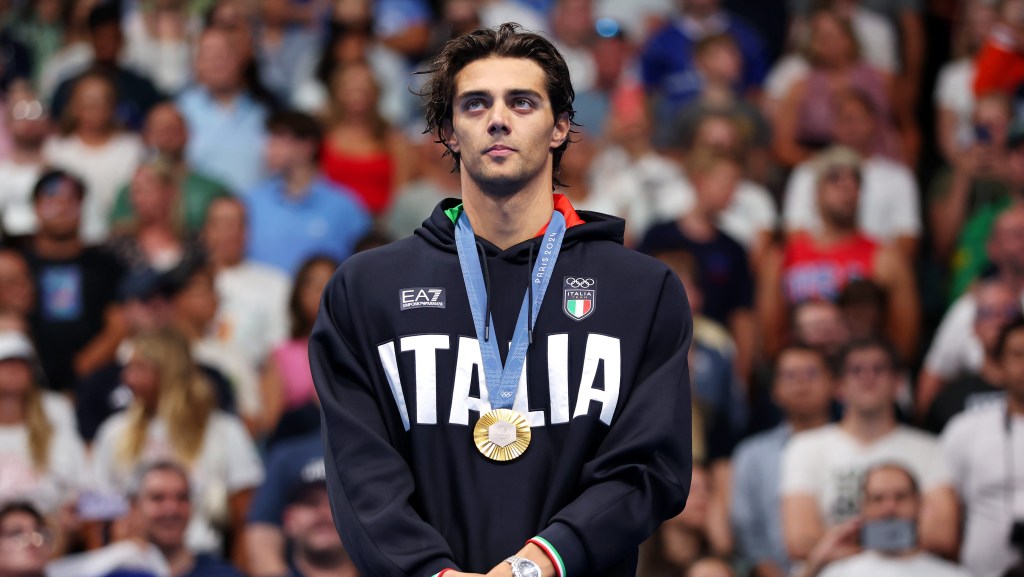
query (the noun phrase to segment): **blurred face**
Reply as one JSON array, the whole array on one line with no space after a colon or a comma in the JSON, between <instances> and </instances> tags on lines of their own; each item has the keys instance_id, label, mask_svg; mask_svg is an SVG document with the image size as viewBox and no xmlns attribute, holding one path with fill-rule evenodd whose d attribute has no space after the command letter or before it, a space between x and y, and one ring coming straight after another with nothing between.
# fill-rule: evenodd
<instances>
[{"instance_id":1,"label":"blurred face","mask_svg":"<svg viewBox=\"0 0 1024 577\"><path fill-rule=\"evenodd\" d=\"M55 239L64 240L77 237L81 214L81 199L74 183L67 179L61 179L46 187L35 201L35 210L39 225L39 234Z\"/></svg>"},{"instance_id":2,"label":"blurred face","mask_svg":"<svg viewBox=\"0 0 1024 577\"><path fill-rule=\"evenodd\" d=\"M0 255L0 309L26 317L32 310L34 303L34 291L33 282L26 263L20 255L9 251L2 251Z\"/></svg>"},{"instance_id":3,"label":"blurred face","mask_svg":"<svg viewBox=\"0 0 1024 577\"><path fill-rule=\"evenodd\" d=\"M594 18L591 0L560 0L556 5L552 25L559 39L568 46L583 46L594 36Z\"/></svg>"},{"instance_id":4,"label":"blurred face","mask_svg":"<svg viewBox=\"0 0 1024 577\"><path fill-rule=\"evenodd\" d=\"M121 29L119 24L115 22L102 25L93 31L91 37L95 61L100 63L109 64L116 63L123 45L123 39Z\"/></svg>"},{"instance_id":5,"label":"blurred face","mask_svg":"<svg viewBox=\"0 0 1024 577\"><path fill-rule=\"evenodd\" d=\"M177 195L176 189L173 183L169 182L152 167L144 166L137 170L131 184L130 199L132 206L139 221L144 223L165 221L170 215L173 203Z\"/></svg>"},{"instance_id":6,"label":"blurred face","mask_svg":"<svg viewBox=\"0 0 1024 577\"><path fill-rule=\"evenodd\" d=\"M701 122L696 131L694 142L694 148L708 150L713 153L728 154L738 154L741 145L739 133L736 124L724 118L714 117Z\"/></svg>"},{"instance_id":7,"label":"blurred face","mask_svg":"<svg viewBox=\"0 0 1024 577\"><path fill-rule=\"evenodd\" d=\"M810 51L816 63L825 67L832 67L845 64L855 59L855 47L854 40L848 35L848 29L841 24L837 16L826 12L818 12L810 22Z\"/></svg>"},{"instance_id":8,"label":"blurred face","mask_svg":"<svg viewBox=\"0 0 1024 577\"><path fill-rule=\"evenodd\" d=\"M213 92L232 92L240 89L242 84L242 77L243 63L229 36L218 28L213 31L207 31L201 36L198 46L196 61L196 73L198 81Z\"/></svg>"},{"instance_id":9,"label":"blurred face","mask_svg":"<svg viewBox=\"0 0 1024 577\"><path fill-rule=\"evenodd\" d=\"M987 2L980 0L972 0L967 2L965 18L966 22L966 29L968 48L972 53L980 47L989 34L997 18L997 14Z\"/></svg>"},{"instance_id":10,"label":"blurred face","mask_svg":"<svg viewBox=\"0 0 1024 577\"><path fill-rule=\"evenodd\" d=\"M718 559L710 558L705 558L695 563L687 572L686 577L733 577L734 573L728 564Z\"/></svg>"},{"instance_id":11,"label":"blurred face","mask_svg":"<svg viewBox=\"0 0 1024 577\"><path fill-rule=\"evenodd\" d=\"M686 13L695 17L704 17L715 13L718 9L720 0L681 0L683 9Z\"/></svg>"},{"instance_id":12,"label":"blurred face","mask_svg":"<svg viewBox=\"0 0 1024 577\"><path fill-rule=\"evenodd\" d=\"M244 209L239 202L232 200L219 200L213 202L209 207L203 233L204 246L214 261L229 266L241 262L244 257L247 237L245 214Z\"/></svg>"},{"instance_id":13,"label":"blurred face","mask_svg":"<svg viewBox=\"0 0 1024 577\"><path fill-rule=\"evenodd\" d=\"M301 287L299 296L302 308L307 319L315 319L318 311L321 298L323 291L334 272L333 266L323 263L315 266L310 270L305 284Z\"/></svg>"},{"instance_id":14,"label":"blurred face","mask_svg":"<svg viewBox=\"0 0 1024 577\"><path fill-rule=\"evenodd\" d=\"M1020 0L1007 0L1003 4L1000 16L1002 21L1008 25L1018 29L1024 28L1024 1Z\"/></svg>"},{"instance_id":15,"label":"blurred face","mask_svg":"<svg viewBox=\"0 0 1024 577\"><path fill-rule=\"evenodd\" d=\"M713 80L733 85L741 79L743 69L742 56L738 49L734 44L726 42L719 42L702 53L697 63L703 73Z\"/></svg>"},{"instance_id":16,"label":"blurred face","mask_svg":"<svg viewBox=\"0 0 1024 577\"><path fill-rule=\"evenodd\" d=\"M20 398L24 396L33 385L32 372L31 368L26 361L19 359L5 359L0 361L0 395L7 397L15 397Z\"/></svg>"},{"instance_id":17,"label":"blurred face","mask_svg":"<svg viewBox=\"0 0 1024 577\"><path fill-rule=\"evenodd\" d=\"M1001 360L1001 365L1003 369L1008 393L1014 397L1018 403L1024 403L1024 330L1013 330L1007 335Z\"/></svg>"},{"instance_id":18,"label":"blurred face","mask_svg":"<svg viewBox=\"0 0 1024 577\"><path fill-rule=\"evenodd\" d=\"M548 96L544 71L534 60L518 58L487 58L471 62L456 75L452 126L446 137L450 147L460 155L463 183L470 181L487 194L506 196L514 194L538 180L549 180L552 163L552 149L562 144L568 136L569 124L567 114L556 119Z\"/></svg>"},{"instance_id":19,"label":"blurred face","mask_svg":"<svg viewBox=\"0 0 1024 577\"><path fill-rule=\"evenodd\" d=\"M61 0L37 0L35 4L35 15L40 21L50 23L55 22L61 18L61 13L63 8Z\"/></svg>"},{"instance_id":20,"label":"blurred face","mask_svg":"<svg viewBox=\"0 0 1024 577\"><path fill-rule=\"evenodd\" d=\"M265 145L265 166L271 173L279 173L284 172L313 163L313 144L304 140L299 139L285 132L272 132L267 135Z\"/></svg>"},{"instance_id":21,"label":"blurred face","mask_svg":"<svg viewBox=\"0 0 1024 577\"><path fill-rule=\"evenodd\" d=\"M611 89L617 85L630 59L633 50L625 40L617 38L599 38L592 48L597 75L597 86Z\"/></svg>"},{"instance_id":22,"label":"blurred face","mask_svg":"<svg viewBox=\"0 0 1024 577\"><path fill-rule=\"evenodd\" d=\"M1012 111L1009 104L1002 98L996 97L990 98L982 98L976 103L973 115L973 120L977 131L984 131L989 135L986 140L976 140L977 145L995 150L1004 150L1010 124L1012 120Z\"/></svg>"},{"instance_id":23,"label":"blurred face","mask_svg":"<svg viewBox=\"0 0 1024 577\"><path fill-rule=\"evenodd\" d=\"M181 475L174 471L155 470L146 475L141 485L139 493L133 505L133 509L147 541L164 550L172 550L182 547L184 543L184 534L191 515L191 509L188 483Z\"/></svg>"},{"instance_id":24,"label":"blurred face","mask_svg":"<svg viewBox=\"0 0 1024 577\"><path fill-rule=\"evenodd\" d=\"M989 283L979 287L975 293L977 307L974 325L974 330L987 354L994 354L998 339L1002 329L1020 314L1020 298L1007 286L1000 283Z\"/></svg>"},{"instance_id":25,"label":"blurred face","mask_svg":"<svg viewBox=\"0 0 1024 577\"><path fill-rule=\"evenodd\" d=\"M818 206L821 217L824 223L840 230L846 231L855 229L857 225L857 215L861 181L859 173L856 169L845 167L833 167L826 170L818 184Z\"/></svg>"},{"instance_id":26,"label":"blurred face","mask_svg":"<svg viewBox=\"0 0 1024 577\"><path fill-rule=\"evenodd\" d=\"M694 181L699 203L708 212L716 215L726 210L732 201L736 188L742 179L742 171L739 166L728 162L718 162L703 174L696 177Z\"/></svg>"},{"instance_id":27,"label":"blurred face","mask_svg":"<svg viewBox=\"0 0 1024 577\"><path fill-rule=\"evenodd\" d=\"M93 77L87 77L76 84L71 102L72 111L79 130L100 132L109 129L112 123L116 101L113 87L106 81Z\"/></svg>"},{"instance_id":28,"label":"blurred face","mask_svg":"<svg viewBox=\"0 0 1024 577\"><path fill-rule=\"evenodd\" d=\"M239 0L229 0L219 2L212 15L212 26L225 35L234 53L243 64L251 58L253 49L252 30L249 19L248 8L246 2Z\"/></svg>"},{"instance_id":29,"label":"blurred face","mask_svg":"<svg viewBox=\"0 0 1024 577\"><path fill-rule=\"evenodd\" d=\"M334 76L332 91L337 107L345 116L355 118L363 118L371 115L377 105L378 93L371 68L361 65L352 65L340 69Z\"/></svg>"},{"instance_id":30,"label":"blurred face","mask_svg":"<svg viewBox=\"0 0 1024 577\"><path fill-rule=\"evenodd\" d=\"M158 367L153 363L134 352L122 370L122 381L132 392L136 400L142 403L148 410L155 410L158 402L160 383L160 378Z\"/></svg>"},{"instance_id":31,"label":"blurred face","mask_svg":"<svg viewBox=\"0 0 1024 577\"><path fill-rule=\"evenodd\" d=\"M990 260L1000 269L1015 275L1024 274L1024 208L1015 207L1008 210L998 217L990 237L988 249Z\"/></svg>"},{"instance_id":32,"label":"blurred face","mask_svg":"<svg viewBox=\"0 0 1024 577\"><path fill-rule=\"evenodd\" d=\"M827 356L835 355L849 340L849 332L845 324L842 313L835 304L827 302L811 302L800 305L794 316L794 330L797 341L823 352Z\"/></svg>"},{"instance_id":33,"label":"blurred face","mask_svg":"<svg viewBox=\"0 0 1024 577\"><path fill-rule=\"evenodd\" d=\"M45 565L52 553L53 539L52 533L31 515L23 512L12 512L5 516L0 524L0 574L16 576L42 574Z\"/></svg>"},{"instance_id":34,"label":"blurred face","mask_svg":"<svg viewBox=\"0 0 1024 577\"><path fill-rule=\"evenodd\" d=\"M833 125L833 135L836 143L850 147L860 152L870 152L875 134L876 121L871 112L855 97L844 97L837 103Z\"/></svg>"},{"instance_id":35,"label":"blurred face","mask_svg":"<svg viewBox=\"0 0 1024 577\"><path fill-rule=\"evenodd\" d=\"M898 384L898 376L886 352L877 348L867 348L854 351L847 356L843 369L842 380L843 397L848 409L866 415L876 416L890 410L894 401Z\"/></svg>"},{"instance_id":36,"label":"blurred face","mask_svg":"<svg viewBox=\"0 0 1024 577\"><path fill-rule=\"evenodd\" d=\"M827 415L832 397L832 380L823 358L818 354L801 350L790 350L784 352L778 359L773 387L773 399L787 417L800 420L823 417Z\"/></svg>"},{"instance_id":37,"label":"blurred face","mask_svg":"<svg viewBox=\"0 0 1024 577\"><path fill-rule=\"evenodd\" d=\"M188 139L187 127L183 118L174 106L170 104L162 104L153 108L147 117L143 132L143 137L147 145L159 152L175 159L181 159Z\"/></svg>"},{"instance_id":38,"label":"blurred face","mask_svg":"<svg viewBox=\"0 0 1024 577\"><path fill-rule=\"evenodd\" d=\"M344 550L333 521L326 486L322 489L312 490L299 501L288 506L284 513L283 526L285 534L304 555L321 556L328 554L343 555Z\"/></svg>"},{"instance_id":39,"label":"blurred face","mask_svg":"<svg viewBox=\"0 0 1024 577\"><path fill-rule=\"evenodd\" d=\"M205 329L215 318L218 306L218 299L214 285L213 276L203 273L194 275L187 285L174 299L175 314L178 318L192 323L196 326Z\"/></svg>"},{"instance_id":40,"label":"blurred face","mask_svg":"<svg viewBox=\"0 0 1024 577\"><path fill-rule=\"evenodd\" d=\"M915 493L911 482L906 473L899 469L886 467L878 469L872 472L865 481L864 497L862 503L862 514L866 521L871 521L885 519L902 519L916 521L920 506L919 500Z\"/></svg>"},{"instance_id":41,"label":"blurred face","mask_svg":"<svg viewBox=\"0 0 1024 577\"><path fill-rule=\"evenodd\" d=\"M287 24L290 14L290 8L288 0L263 0L262 5L262 20L265 25L276 26L281 26Z\"/></svg>"},{"instance_id":42,"label":"blurred face","mask_svg":"<svg viewBox=\"0 0 1024 577\"><path fill-rule=\"evenodd\" d=\"M12 140L17 146L33 149L40 147L48 134L50 124L46 109L39 100L30 98L14 100L8 106L9 129Z\"/></svg>"}]
</instances>

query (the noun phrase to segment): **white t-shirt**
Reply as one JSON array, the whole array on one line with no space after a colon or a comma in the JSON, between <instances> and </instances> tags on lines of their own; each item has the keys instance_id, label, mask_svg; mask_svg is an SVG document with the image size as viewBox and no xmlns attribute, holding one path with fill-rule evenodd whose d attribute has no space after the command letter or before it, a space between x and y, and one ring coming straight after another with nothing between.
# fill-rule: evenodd
<instances>
[{"instance_id":1,"label":"white t-shirt","mask_svg":"<svg viewBox=\"0 0 1024 577\"><path fill-rule=\"evenodd\" d=\"M75 174L82 178L87 188L82 210L81 235L83 239L92 243L98 243L107 239L109 232L109 216L120 188L130 181L142 157L143 147L141 140L134 134L121 133L113 137L106 145L99 147L86 146L76 135L50 138L44 146L43 155L51 165Z\"/></svg>"},{"instance_id":2,"label":"white t-shirt","mask_svg":"<svg viewBox=\"0 0 1024 577\"><path fill-rule=\"evenodd\" d=\"M35 234L37 227L37 221L32 199L32 190L42 172L42 166L30 164L16 164L8 159L0 162L0 212L5 233L13 236Z\"/></svg>"},{"instance_id":3,"label":"white t-shirt","mask_svg":"<svg viewBox=\"0 0 1024 577\"><path fill-rule=\"evenodd\" d=\"M922 227L917 184L912 173L906 166L888 159L876 156L866 159L863 164L861 193L858 211L858 227L873 239L884 243L893 241L900 236L920 236ZM822 225L817 205L816 183L817 171L812 158L798 166L789 179L784 197L783 210L786 228L790 230L802 229L814 232L820 231Z\"/></svg>"},{"instance_id":4,"label":"white t-shirt","mask_svg":"<svg viewBox=\"0 0 1024 577\"><path fill-rule=\"evenodd\" d=\"M975 76L975 66L972 58L962 58L955 61L947 63L940 69L933 96L937 108L950 110L956 114L957 122L956 140L964 149L974 143L973 120L973 114L975 102L972 84Z\"/></svg>"},{"instance_id":5,"label":"white t-shirt","mask_svg":"<svg viewBox=\"0 0 1024 577\"><path fill-rule=\"evenodd\" d=\"M47 471L37 471L30 454L28 429L23 426L0 426L0 501L15 498L28 499L45 512L52 513L62 505L77 498L79 490L85 487L86 454L84 446L77 433L64 426L54 424L49 449Z\"/></svg>"},{"instance_id":6,"label":"white t-shirt","mask_svg":"<svg viewBox=\"0 0 1024 577\"><path fill-rule=\"evenodd\" d=\"M176 41L154 38L147 29L142 10L137 10L127 16L124 23L125 43L125 53L121 60L125 62L134 69L149 75L157 88L166 94L177 94L186 86L191 74L192 50L191 38L200 27L200 23L194 19L186 24L187 34L181 39Z\"/></svg>"},{"instance_id":7,"label":"white t-shirt","mask_svg":"<svg viewBox=\"0 0 1024 577\"><path fill-rule=\"evenodd\" d=\"M820 428L796 434L786 446L783 455L780 490L783 496L810 495L817 499L823 521L828 527L838 524L858 513L860 509L863 475L871 466L889 462L902 463L914 474L924 493L941 486L950 484L950 475L937 440L926 433L900 424L890 433L866 446L833 423Z\"/></svg>"},{"instance_id":8,"label":"white t-shirt","mask_svg":"<svg viewBox=\"0 0 1024 577\"><path fill-rule=\"evenodd\" d=\"M924 360L924 368L945 380L951 380L965 372L976 372L980 370L984 360L984 348L974 331L974 323L977 312L977 302L972 292L966 292L955 301L946 312L937 330ZM1021 302L1024 307L1024 293L1021 293Z\"/></svg>"},{"instance_id":9,"label":"white t-shirt","mask_svg":"<svg viewBox=\"0 0 1024 577\"><path fill-rule=\"evenodd\" d=\"M275 268L249 261L245 261L237 266L219 271L215 281L216 288L220 301L213 333L217 339L243 351L254 369L261 367L270 351L288 337L288 305L291 288L291 280Z\"/></svg>"},{"instance_id":10,"label":"white t-shirt","mask_svg":"<svg viewBox=\"0 0 1024 577\"><path fill-rule=\"evenodd\" d=\"M875 551L866 551L857 555L831 563L820 573L818 577L971 577L969 573L962 567L927 553L921 553L908 557L887 557Z\"/></svg>"},{"instance_id":11,"label":"white t-shirt","mask_svg":"<svg viewBox=\"0 0 1024 577\"><path fill-rule=\"evenodd\" d=\"M231 494L260 485L264 479L264 469L256 448L245 427L237 417L216 410L209 418L201 451L190 470L193 515L186 532L186 544L194 552L209 552L219 548L223 537L214 524L214 519L219 516L225 520L228 509L228 498ZM99 429L93 445L93 470L97 490L110 494L124 495L131 478L132 469L121 465L118 458L118 442L128 427L127 412L112 415ZM150 422L140 462L164 458L173 458L166 425L158 416Z\"/></svg>"},{"instance_id":12,"label":"white t-shirt","mask_svg":"<svg viewBox=\"0 0 1024 577\"><path fill-rule=\"evenodd\" d=\"M75 413L75 409L68 397L63 394L51 391L44 391L42 394L42 400L44 412L51 423L56 427L60 427L77 436L78 432L77 418Z\"/></svg>"},{"instance_id":13,"label":"white t-shirt","mask_svg":"<svg viewBox=\"0 0 1024 577\"><path fill-rule=\"evenodd\" d=\"M954 486L965 508L964 531L960 554L961 563L976 577L1001 577L1002 573L1020 557L1009 544L1010 530L1015 519L1024 519L1024 416L1016 415L1012 423L1012 443L1006 428L1006 402L1002 401L983 405L955 416L946 427L941 438L941 444L949 464ZM1007 454L1011 449L1014 455L1012 475L1008 467ZM1008 482L1012 479L1012 493L1008 493Z\"/></svg>"}]
</instances>

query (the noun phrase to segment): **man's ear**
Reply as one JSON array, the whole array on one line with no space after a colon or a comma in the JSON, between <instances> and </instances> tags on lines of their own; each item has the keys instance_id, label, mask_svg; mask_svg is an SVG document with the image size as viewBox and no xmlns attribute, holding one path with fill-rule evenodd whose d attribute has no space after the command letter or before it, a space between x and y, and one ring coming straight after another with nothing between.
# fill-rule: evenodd
<instances>
[{"instance_id":1,"label":"man's ear","mask_svg":"<svg viewBox=\"0 0 1024 577\"><path fill-rule=\"evenodd\" d=\"M451 119L444 119L441 126L443 140L452 151L456 153L460 153L458 140L454 132L453 124Z\"/></svg>"},{"instance_id":2,"label":"man's ear","mask_svg":"<svg viewBox=\"0 0 1024 577\"><path fill-rule=\"evenodd\" d=\"M565 112L556 117L552 133L551 148L557 148L563 144L568 138L570 133L571 125L568 112Z\"/></svg>"}]
</instances>

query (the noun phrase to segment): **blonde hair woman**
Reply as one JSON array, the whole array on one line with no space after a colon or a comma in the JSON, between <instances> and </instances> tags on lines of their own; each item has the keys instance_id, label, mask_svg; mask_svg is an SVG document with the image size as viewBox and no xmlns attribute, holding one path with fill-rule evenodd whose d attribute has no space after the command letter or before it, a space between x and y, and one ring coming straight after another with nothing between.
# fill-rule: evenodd
<instances>
[{"instance_id":1,"label":"blonde hair woman","mask_svg":"<svg viewBox=\"0 0 1024 577\"><path fill-rule=\"evenodd\" d=\"M236 417L217 410L213 389L193 360L188 342L181 334L168 329L143 334L132 340L121 378L135 396L126 411L110 417L97 433L93 456L96 481L100 490L123 495L131 479L132 472L139 464L157 459L171 459L183 465L189 472L193 495L193 514L185 539L191 551L204 552L220 549L224 530L240 536L252 491L263 481L264 471L255 447L242 422ZM243 555L239 539L232 548L236 555Z\"/></svg>"}]
</instances>

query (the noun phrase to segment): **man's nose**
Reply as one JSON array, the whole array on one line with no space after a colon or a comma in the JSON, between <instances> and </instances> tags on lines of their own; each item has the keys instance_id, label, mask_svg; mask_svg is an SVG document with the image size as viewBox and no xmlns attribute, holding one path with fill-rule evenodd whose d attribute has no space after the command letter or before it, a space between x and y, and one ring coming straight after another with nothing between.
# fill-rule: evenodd
<instances>
[{"instance_id":1,"label":"man's nose","mask_svg":"<svg viewBox=\"0 0 1024 577\"><path fill-rule=\"evenodd\" d=\"M488 133L493 136L497 134L509 132L508 120L508 116L511 112L505 104L501 101L496 101L491 108L488 119Z\"/></svg>"}]
</instances>

